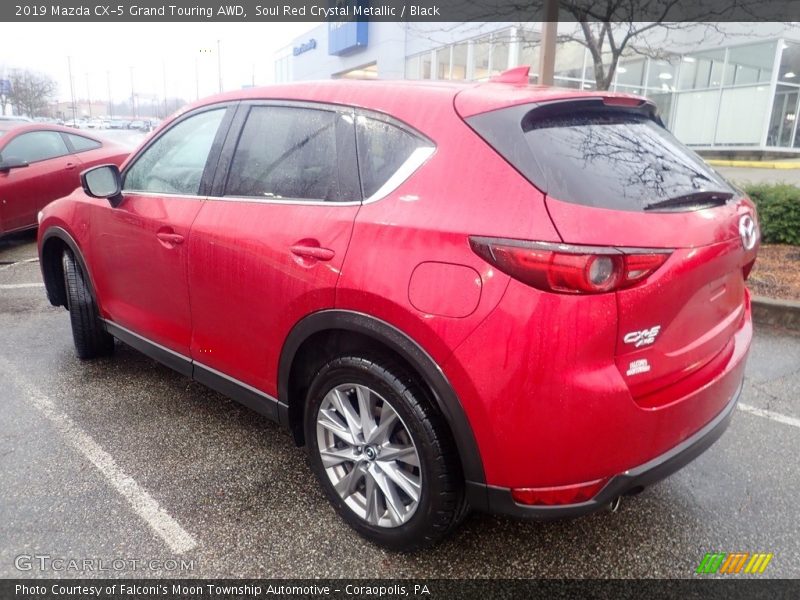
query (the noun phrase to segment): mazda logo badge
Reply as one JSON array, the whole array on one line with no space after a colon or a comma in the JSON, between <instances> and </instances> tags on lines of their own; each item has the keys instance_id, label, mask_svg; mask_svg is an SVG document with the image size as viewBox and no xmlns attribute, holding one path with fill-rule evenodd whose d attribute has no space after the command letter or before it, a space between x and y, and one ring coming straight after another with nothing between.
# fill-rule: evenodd
<instances>
[{"instance_id":1,"label":"mazda logo badge","mask_svg":"<svg viewBox=\"0 0 800 600\"><path fill-rule=\"evenodd\" d=\"M757 231L755 223L753 219L750 215L743 215L739 221L739 232L743 246L746 250L750 250L755 246L757 239Z\"/></svg>"}]
</instances>

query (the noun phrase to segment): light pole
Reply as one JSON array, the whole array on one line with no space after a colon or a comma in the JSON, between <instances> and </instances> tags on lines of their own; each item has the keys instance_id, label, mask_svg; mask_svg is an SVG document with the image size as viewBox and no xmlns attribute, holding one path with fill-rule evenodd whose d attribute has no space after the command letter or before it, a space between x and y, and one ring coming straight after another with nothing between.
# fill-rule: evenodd
<instances>
[{"instance_id":1,"label":"light pole","mask_svg":"<svg viewBox=\"0 0 800 600\"><path fill-rule=\"evenodd\" d=\"M132 116L135 121L136 118L135 96L134 79L134 67L130 66L131 90L131 104Z\"/></svg>"},{"instance_id":2,"label":"light pole","mask_svg":"<svg viewBox=\"0 0 800 600\"><path fill-rule=\"evenodd\" d=\"M76 120L76 108L74 92L73 80L71 66L71 58L72 57L68 56L68 71L70 83L70 91L72 108L73 120L73 125L77 125Z\"/></svg>"},{"instance_id":3,"label":"light pole","mask_svg":"<svg viewBox=\"0 0 800 600\"><path fill-rule=\"evenodd\" d=\"M167 106L167 82L166 65L165 61L162 61L163 83L164 107L164 118L166 118L168 109Z\"/></svg>"},{"instance_id":4,"label":"light pole","mask_svg":"<svg viewBox=\"0 0 800 600\"><path fill-rule=\"evenodd\" d=\"M222 93L223 87L222 79L221 62L221 54L220 41L218 38L217 43L218 65L219 93Z\"/></svg>"},{"instance_id":5,"label":"light pole","mask_svg":"<svg viewBox=\"0 0 800 600\"><path fill-rule=\"evenodd\" d=\"M87 100L88 105L89 117L91 120L92 116L92 105L90 88L89 81L89 74L87 71L85 75L86 77Z\"/></svg>"},{"instance_id":6,"label":"light pole","mask_svg":"<svg viewBox=\"0 0 800 600\"><path fill-rule=\"evenodd\" d=\"M111 93L111 85L110 70L107 70L107 82L108 104L108 108L109 118L113 118L113 105Z\"/></svg>"}]
</instances>

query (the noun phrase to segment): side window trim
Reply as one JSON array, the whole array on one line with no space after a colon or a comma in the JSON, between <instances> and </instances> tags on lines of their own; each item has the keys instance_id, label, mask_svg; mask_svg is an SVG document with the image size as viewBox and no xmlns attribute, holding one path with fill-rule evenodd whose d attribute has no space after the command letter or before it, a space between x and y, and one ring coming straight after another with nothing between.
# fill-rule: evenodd
<instances>
[{"instance_id":1,"label":"side window trim","mask_svg":"<svg viewBox=\"0 0 800 600\"><path fill-rule=\"evenodd\" d=\"M251 109L255 107L273 107L302 108L334 112L341 116L349 117L349 125L340 123L348 119L341 119L336 128L349 127L352 143L348 150L353 156L353 166L357 167L355 129L355 109L350 106L330 103L263 99L241 101L232 120L230 130L220 155L217 169L209 196L216 200L273 204L295 204L337 206L349 206L362 203L357 168L350 170L351 181L340 181L340 185L345 189L351 189L358 195L356 200L339 202L298 198L288 198L272 199L252 197L225 196L225 189L236 149ZM340 152L337 158L337 165L340 177L348 172L342 163L345 159ZM337 130L337 136L346 133L342 130Z\"/></svg>"},{"instance_id":2,"label":"side window trim","mask_svg":"<svg viewBox=\"0 0 800 600\"><path fill-rule=\"evenodd\" d=\"M240 101L234 101L208 105L197 108L182 115L171 123L157 135L148 140L146 144L138 150L135 156L129 160L121 174L123 192L134 193L142 195L172 196L179 197L208 197L217 167L222 147L226 140L233 119ZM125 179L129 171L151 146L177 125L190 118L208 111L226 109L221 121L204 167L197 195L177 194L165 192L154 193L150 192L125 189Z\"/></svg>"}]
</instances>

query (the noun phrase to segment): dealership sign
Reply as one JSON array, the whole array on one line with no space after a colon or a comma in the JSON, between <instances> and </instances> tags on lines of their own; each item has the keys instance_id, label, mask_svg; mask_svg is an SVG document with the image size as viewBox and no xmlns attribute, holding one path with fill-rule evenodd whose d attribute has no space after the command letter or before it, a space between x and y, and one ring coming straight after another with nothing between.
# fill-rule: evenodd
<instances>
[{"instance_id":1,"label":"dealership sign","mask_svg":"<svg viewBox=\"0 0 800 600\"><path fill-rule=\"evenodd\" d=\"M333 21L328 23L328 53L331 55L344 55L366 47L368 43L368 22L364 21Z\"/></svg>"},{"instance_id":2,"label":"dealership sign","mask_svg":"<svg viewBox=\"0 0 800 600\"><path fill-rule=\"evenodd\" d=\"M12 92L12 88L11 83L9 79L0 79L0 94L4 95L8 95Z\"/></svg>"},{"instance_id":3,"label":"dealership sign","mask_svg":"<svg viewBox=\"0 0 800 600\"><path fill-rule=\"evenodd\" d=\"M293 55L297 56L314 49L317 47L317 42L313 38L308 41L293 48Z\"/></svg>"}]
</instances>

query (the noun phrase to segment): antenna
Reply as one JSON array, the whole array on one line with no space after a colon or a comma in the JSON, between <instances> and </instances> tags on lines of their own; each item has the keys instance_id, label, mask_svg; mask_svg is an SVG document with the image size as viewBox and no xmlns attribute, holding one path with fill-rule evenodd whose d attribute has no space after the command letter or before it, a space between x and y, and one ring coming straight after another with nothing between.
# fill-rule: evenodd
<instances>
[{"instance_id":1,"label":"antenna","mask_svg":"<svg viewBox=\"0 0 800 600\"><path fill-rule=\"evenodd\" d=\"M489 79L490 82L503 83L529 84L529 76L530 66L521 66L515 68L509 69Z\"/></svg>"}]
</instances>

